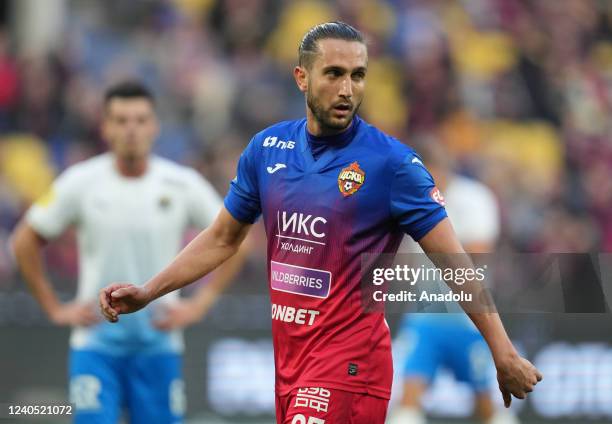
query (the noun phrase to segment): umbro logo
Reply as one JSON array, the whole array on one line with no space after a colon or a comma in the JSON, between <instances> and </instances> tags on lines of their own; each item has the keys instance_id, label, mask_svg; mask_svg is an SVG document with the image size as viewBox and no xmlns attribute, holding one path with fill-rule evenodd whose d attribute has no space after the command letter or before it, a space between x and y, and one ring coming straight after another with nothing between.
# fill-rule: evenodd
<instances>
[{"instance_id":1,"label":"umbro logo","mask_svg":"<svg viewBox=\"0 0 612 424\"><path fill-rule=\"evenodd\" d=\"M280 163L276 163L274 166L274 167L269 166L266 168L268 173L271 174L272 174L279 170L288 167L284 164Z\"/></svg>"}]
</instances>

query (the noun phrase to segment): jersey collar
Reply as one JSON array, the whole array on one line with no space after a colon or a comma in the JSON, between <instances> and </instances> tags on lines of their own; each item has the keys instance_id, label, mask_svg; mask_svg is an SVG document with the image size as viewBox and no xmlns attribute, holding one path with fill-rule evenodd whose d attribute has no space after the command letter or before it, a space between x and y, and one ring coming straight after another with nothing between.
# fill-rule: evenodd
<instances>
[{"instance_id":1,"label":"jersey collar","mask_svg":"<svg viewBox=\"0 0 612 424\"><path fill-rule=\"evenodd\" d=\"M326 165L333 160L338 149L345 147L351 143L355 136L362 120L356 114L351 123L350 127L341 133L330 136L315 136L309 133L307 127L307 121L304 120L303 136L299 138L302 140L300 149L306 161L308 168L315 172L321 169ZM327 144L333 148L328 149L321 155L317 161L314 160L309 143L320 144Z\"/></svg>"}]
</instances>

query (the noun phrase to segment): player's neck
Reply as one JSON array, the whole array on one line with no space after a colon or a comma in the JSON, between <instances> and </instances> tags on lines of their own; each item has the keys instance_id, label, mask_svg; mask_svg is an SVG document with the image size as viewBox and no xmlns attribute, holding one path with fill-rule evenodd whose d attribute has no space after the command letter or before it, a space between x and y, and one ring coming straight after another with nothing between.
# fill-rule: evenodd
<instances>
[{"instance_id":1,"label":"player's neck","mask_svg":"<svg viewBox=\"0 0 612 424\"><path fill-rule=\"evenodd\" d=\"M116 168L120 174L124 177L133 178L137 178L142 176L146 173L148 166L148 158L133 159L131 158L119 158L117 157L115 161Z\"/></svg>"},{"instance_id":2,"label":"player's neck","mask_svg":"<svg viewBox=\"0 0 612 424\"><path fill-rule=\"evenodd\" d=\"M326 137L338 135L343 133L350 129L353 125L353 121L346 127L341 129L331 128L327 127L323 125L316 119L308 107L307 109L307 130L310 135L317 137Z\"/></svg>"}]
</instances>

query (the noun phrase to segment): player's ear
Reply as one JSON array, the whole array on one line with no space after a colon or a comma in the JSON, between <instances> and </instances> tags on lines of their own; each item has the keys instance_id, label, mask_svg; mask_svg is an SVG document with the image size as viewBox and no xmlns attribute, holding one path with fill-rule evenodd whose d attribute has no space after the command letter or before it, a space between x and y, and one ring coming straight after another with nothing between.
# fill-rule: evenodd
<instances>
[{"instance_id":1,"label":"player's ear","mask_svg":"<svg viewBox=\"0 0 612 424\"><path fill-rule=\"evenodd\" d=\"M308 88L308 72L305 68L300 66L296 66L293 73L294 75L295 80L298 87L301 92L306 92Z\"/></svg>"}]
</instances>

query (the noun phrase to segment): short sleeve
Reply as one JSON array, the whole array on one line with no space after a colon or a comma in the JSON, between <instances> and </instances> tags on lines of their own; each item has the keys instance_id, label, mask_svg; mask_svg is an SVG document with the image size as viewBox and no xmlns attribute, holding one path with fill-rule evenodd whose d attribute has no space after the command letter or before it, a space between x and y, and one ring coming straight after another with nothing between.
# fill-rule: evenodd
<instances>
[{"instance_id":1,"label":"short sleeve","mask_svg":"<svg viewBox=\"0 0 612 424\"><path fill-rule=\"evenodd\" d=\"M261 214L261 208L257 174L255 165L256 161L255 155L256 151L255 139L254 137L241 155L238 164L236 176L231 182L229 191L225 198L224 204L226 208L233 217L239 221L247 223L254 223Z\"/></svg>"},{"instance_id":2,"label":"short sleeve","mask_svg":"<svg viewBox=\"0 0 612 424\"><path fill-rule=\"evenodd\" d=\"M444 201L438 189L436 188L432 177L416 154L409 154L405 159L396 172L391 183L390 202L391 213L405 233L409 234L415 241L419 240L447 216L444 206Z\"/></svg>"},{"instance_id":3,"label":"short sleeve","mask_svg":"<svg viewBox=\"0 0 612 424\"><path fill-rule=\"evenodd\" d=\"M189 224L197 228L202 229L211 225L218 214L221 208L222 203L221 198L214 188L208 181L195 171L190 170L190 179L187 204L188 206Z\"/></svg>"},{"instance_id":4,"label":"short sleeve","mask_svg":"<svg viewBox=\"0 0 612 424\"><path fill-rule=\"evenodd\" d=\"M77 222L79 206L80 190L82 178L73 169L69 169L56 179L45 195L44 195L31 206L26 215L26 220L38 234L47 239L52 239L57 237L63 233L67 228Z\"/></svg>"}]
</instances>

